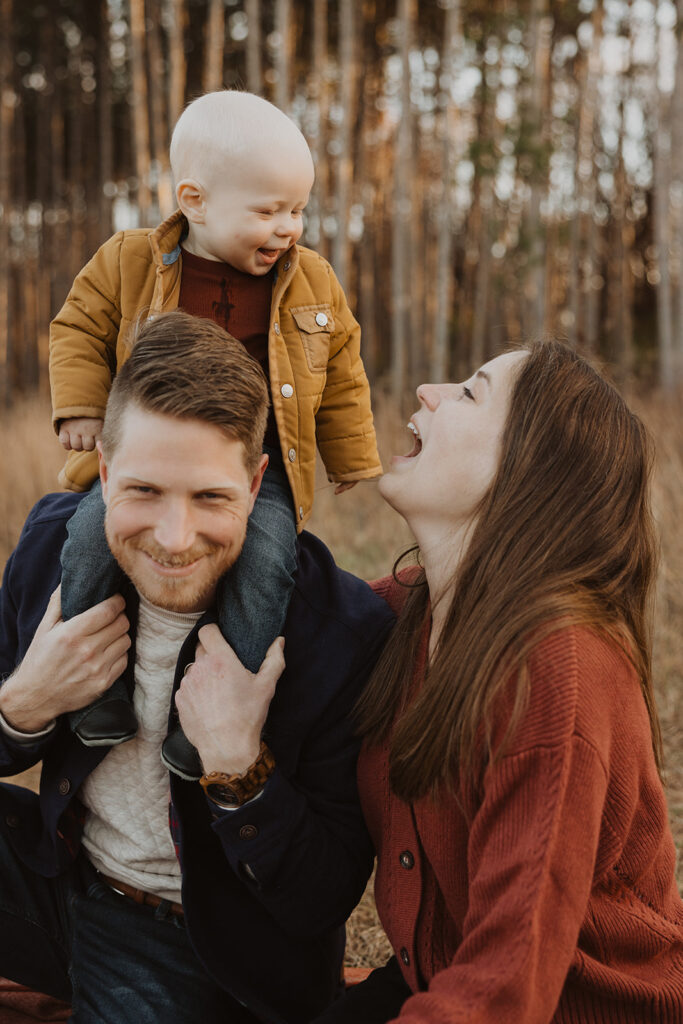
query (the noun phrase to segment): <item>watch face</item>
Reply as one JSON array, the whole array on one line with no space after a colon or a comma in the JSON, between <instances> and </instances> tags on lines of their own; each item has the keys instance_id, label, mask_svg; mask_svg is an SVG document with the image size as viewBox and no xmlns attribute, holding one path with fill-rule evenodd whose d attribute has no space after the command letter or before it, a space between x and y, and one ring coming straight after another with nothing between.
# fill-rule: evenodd
<instances>
[{"instance_id":1,"label":"watch face","mask_svg":"<svg viewBox=\"0 0 683 1024\"><path fill-rule=\"evenodd\" d=\"M239 806L239 798L235 790L228 786L218 783L214 783L206 787L207 794L210 798L218 803L230 805Z\"/></svg>"}]
</instances>

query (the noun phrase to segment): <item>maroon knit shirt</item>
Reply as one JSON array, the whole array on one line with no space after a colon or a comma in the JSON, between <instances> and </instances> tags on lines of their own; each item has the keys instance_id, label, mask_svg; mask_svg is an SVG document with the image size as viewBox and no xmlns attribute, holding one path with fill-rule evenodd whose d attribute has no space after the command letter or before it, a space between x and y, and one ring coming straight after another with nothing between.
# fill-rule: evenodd
<instances>
[{"instance_id":1,"label":"maroon knit shirt","mask_svg":"<svg viewBox=\"0 0 683 1024\"><path fill-rule=\"evenodd\" d=\"M272 274L257 276L240 271L226 263L202 258L183 250L179 308L190 314L213 320L243 344L249 354L260 363L269 382L268 339L272 287ZM271 404L264 443L279 451L278 435Z\"/></svg>"},{"instance_id":2,"label":"maroon knit shirt","mask_svg":"<svg viewBox=\"0 0 683 1024\"><path fill-rule=\"evenodd\" d=\"M683 906L674 878L675 853L663 789L655 766L647 713L635 672L617 648L584 627L560 630L538 645L529 658L530 696L527 709L505 755L486 770L482 794L463 811L452 794L406 805L389 790L387 745L363 748L358 769L361 803L379 856L375 892L379 914L413 994L403 1005L399 1024L681 1024L683 1020ZM373 585L396 608L406 591L390 579ZM494 747L506 725L501 715Z\"/></svg>"}]
</instances>

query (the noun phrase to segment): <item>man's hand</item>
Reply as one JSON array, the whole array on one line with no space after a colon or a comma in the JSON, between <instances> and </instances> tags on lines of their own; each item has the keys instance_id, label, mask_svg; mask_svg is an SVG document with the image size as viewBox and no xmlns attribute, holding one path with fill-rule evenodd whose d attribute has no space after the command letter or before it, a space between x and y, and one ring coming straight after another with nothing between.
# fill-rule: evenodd
<instances>
[{"instance_id":1,"label":"man's hand","mask_svg":"<svg viewBox=\"0 0 683 1024\"><path fill-rule=\"evenodd\" d=\"M102 418L73 418L60 421L59 441L66 450L87 451L94 450L101 433L103 422Z\"/></svg>"},{"instance_id":2,"label":"man's hand","mask_svg":"<svg viewBox=\"0 0 683 1024\"><path fill-rule=\"evenodd\" d=\"M39 731L60 714L86 706L103 693L125 669L130 645L129 622L124 612L125 602L121 595L115 595L66 622L61 619L60 587L52 595L43 618L21 663L0 689L0 711L13 728L28 733Z\"/></svg>"},{"instance_id":3,"label":"man's hand","mask_svg":"<svg viewBox=\"0 0 683 1024\"><path fill-rule=\"evenodd\" d=\"M250 673L241 663L216 626L212 624L199 629L195 660L188 668L175 697L181 725L187 738L198 750L205 772L242 773L258 758L261 734L276 684L284 668L284 641L281 636L272 643L257 674Z\"/></svg>"},{"instance_id":4,"label":"man's hand","mask_svg":"<svg viewBox=\"0 0 683 1024\"><path fill-rule=\"evenodd\" d=\"M348 490L352 489L358 481L348 481L350 482L341 483L337 484L334 490L335 495L341 494Z\"/></svg>"}]
</instances>

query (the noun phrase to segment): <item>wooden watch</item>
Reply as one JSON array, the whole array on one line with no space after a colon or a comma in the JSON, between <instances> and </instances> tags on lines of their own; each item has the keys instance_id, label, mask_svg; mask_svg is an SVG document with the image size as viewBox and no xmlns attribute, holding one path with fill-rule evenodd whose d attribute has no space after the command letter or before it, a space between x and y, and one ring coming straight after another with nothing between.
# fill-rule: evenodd
<instances>
[{"instance_id":1,"label":"wooden watch","mask_svg":"<svg viewBox=\"0 0 683 1024\"><path fill-rule=\"evenodd\" d=\"M230 775L222 772L212 772L201 777L200 783L210 800L217 805L226 808L236 808L252 799L262 790L275 768L275 762L272 754L265 742L261 741L258 757L243 773Z\"/></svg>"}]
</instances>

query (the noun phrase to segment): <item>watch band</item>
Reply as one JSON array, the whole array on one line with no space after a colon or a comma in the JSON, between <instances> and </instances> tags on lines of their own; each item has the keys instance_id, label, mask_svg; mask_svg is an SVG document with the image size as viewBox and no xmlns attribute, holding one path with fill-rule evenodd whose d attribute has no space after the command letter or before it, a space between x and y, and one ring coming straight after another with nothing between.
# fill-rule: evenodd
<instances>
[{"instance_id":1,"label":"watch band","mask_svg":"<svg viewBox=\"0 0 683 1024\"><path fill-rule=\"evenodd\" d=\"M210 800L218 806L226 809L238 807L252 799L262 790L275 768L275 762L272 754L265 742L261 741L258 757L243 773L230 775L222 772L212 772L201 777L200 783Z\"/></svg>"}]
</instances>

